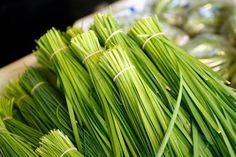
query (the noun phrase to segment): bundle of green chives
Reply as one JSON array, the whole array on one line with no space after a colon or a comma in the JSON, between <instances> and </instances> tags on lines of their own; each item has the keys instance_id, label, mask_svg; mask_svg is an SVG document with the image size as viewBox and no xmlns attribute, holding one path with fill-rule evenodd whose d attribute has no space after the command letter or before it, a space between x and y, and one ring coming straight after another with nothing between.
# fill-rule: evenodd
<instances>
[{"instance_id":1,"label":"bundle of green chives","mask_svg":"<svg viewBox=\"0 0 236 157\"><path fill-rule=\"evenodd\" d=\"M52 62L56 70L57 75L60 80L60 84L63 86L63 90L65 94L68 108L77 144L78 149L83 152L78 129L77 126L77 121L79 122L80 126L85 128L91 135L96 141L95 143L103 143L103 145L91 146L97 149L97 153L101 156L109 156L111 151L111 147L108 139L107 130L107 126L103 117L102 111L101 104L98 103L98 99L93 87L92 83L87 72L83 66L74 58L71 50L62 39L62 34L54 29L52 29L43 36L37 42L41 50L43 51L39 51L49 58L47 60Z\"/></svg>"},{"instance_id":2,"label":"bundle of green chives","mask_svg":"<svg viewBox=\"0 0 236 157\"><path fill-rule=\"evenodd\" d=\"M96 32L100 38L100 41L108 47L112 47L114 45L118 44L125 50L124 53L126 53L129 57L145 81L149 86L161 99L169 109L173 110L173 104L177 104L174 98L166 92L166 88L170 90L170 88L167 82L149 58L144 54L142 50L137 43L136 43L122 31L121 30L116 21L111 15L107 14L101 15L103 14L99 14L95 16L95 21L93 26L92 27ZM191 122L189 122L189 116L186 112L181 106L178 113L178 115L184 123L183 129L190 134L191 130ZM178 84L176 84L177 89L178 88ZM179 93L175 93L176 96Z\"/></svg>"},{"instance_id":3,"label":"bundle of green chives","mask_svg":"<svg viewBox=\"0 0 236 157\"><path fill-rule=\"evenodd\" d=\"M177 91L175 84L180 82L180 73L182 74L184 91L183 96L184 104L194 118L206 138L213 147L218 156L235 156L236 134L235 129L236 131L236 94L231 88L226 86L218 75L197 60L192 57L182 50L178 48L168 41L161 31L157 19L149 17L139 21L130 29L129 34L142 47L150 58L160 71L165 78L172 86Z\"/></svg>"},{"instance_id":4,"label":"bundle of green chives","mask_svg":"<svg viewBox=\"0 0 236 157\"><path fill-rule=\"evenodd\" d=\"M37 102L38 106L38 108L41 108L43 112L45 117L44 117L46 125L48 125L50 129L57 128L61 130L73 141L73 136L70 124L69 116L67 111L66 109L66 105L62 95L54 88L49 83L47 77L42 69L34 68L28 68L23 74L20 79L20 82L25 89L30 93L33 99Z\"/></svg>"},{"instance_id":5,"label":"bundle of green chives","mask_svg":"<svg viewBox=\"0 0 236 157\"><path fill-rule=\"evenodd\" d=\"M0 98L0 115L5 125L5 126L9 132L16 134L24 138L32 144L32 146L36 148L38 145L38 144L40 137L42 137L43 134L35 129L13 118L12 113L13 108L13 104L14 100L12 99Z\"/></svg>"},{"instance_id":6,"label":"bundle of green chives","mask_svg":"<svg viewBox=\"0 0 236 157\"><path fill-rule=\"evenodd\" d=\"M50 70L55 72L57 70L53 69L55 68L51 62L52 61L49 61L48 55L44 55L44 52L40 52L43 51L40 47L36 47L36 51L35 49L34 54L37 58L39 63ZM82 28L78 27L68 27L66 31L67 32L59 32L59 31L57 32L61 34L61 39L65 44L69 44L70 41L72 37L76 37L75 36L82 33L83 32Z\"/></svg>"},{"instance_id":7,"label":"bundle of green chives","mask_svg":"<svg viewBox=\"0 0 236 157\"><path fill-rule=\"evenodd\" d=\"M79 59L86 67L89 73L97 94L102 105L103 104L104 113L106 117L106 123L108 124L109 132L109 138L111 142L112 148L113 156L129 156L129 152L134 156L138 156L137 154L144 146L138 148L140 145L137 134L133 133L133 131L128 122L128 118L122 105L120 101L119 102L119 97L116 89L114 86L112 81L102 68L101 70L99 65L99 60L103 53L104 49L100 45L98 39L93 31L89 31L72 38L71 45L75 53Z\"/></svg>"},{"instance_id":8,"label":"bundle of green chives","mask_svg":"<svg viewBox=\"0 0 236 157\"><path fill-rule=\"evenodd\" d=\"M118 157L125 156L154 156L158 157L165 156L205 156L209 157L218 156L236 156L236 150L236 92L224 84L224 80L207 67L168 41L161 31L158 21L154 18L147 18L139 21L132 27L127 35L122 31L112 16L97 14L95 18L95 24L91 27L94 31L83 32L82 28L68 28L67 32L60 32L53 28L37 41L38 45L36 55L40 63L54 72L57 76L58 85L65 94L66 104L62 94L51 85L45 73L38 69L30 68L21 76L20 82L13 82L8 87L6 96L15 98L16 106L20 111L24 119L29 126L13 118L13 100L0 99L0 156L36 156L31 147L37 146L39 138L50 130L56 128L63 131L55 130L44 136L36 151L41 156L49 157L54 156L114 156ZM110 48L107 52L101 46L99 42L106 47ZM76 148L72 143L76 144Z\"/></svg>"},{"instance_id":9,"label":"bundle of green chives","mask_svg":"<svg viewBox=\"0 0 236 157\"><path fill-rule=\"evenodd\" d=\"M159 99L152 91L143 80L140 75L136 70L129 59L125 54L123 49L119 47L116 47L105 54L103 59L101 63L103 67L107 72L116 84L118 89L120 93L121 99L123 103L125 108L129 114L129 118L138 130L140 134L146 141L150 141L150 145L148 145L150 152L149 156L153 156L159 149L170 119L162 108L163 104ZM177 156L190 156L191 152L191 145L178 128L174 127L173 131L170 137L170 139L164 152L165 156L173 156L174 154ZM177 141L182 141L178 143Z\"/></svg>"},{"instance_id":10,"label":"bundle of green chives","mask_svg":"<svg viewBox=\"0 0 236 157\"><path fill-rule=\"evenodd\" d=\"M91 28L95 31L99 38L100 42L106 46L106 47L110 48L118 44L126 51L132 62L137 68L137 69L145 80L150 86L159 96L163 97L163 101L165 99L164 94L165 96L165 89L169 89L169 86L167 82L156 68L149 58L145 55L136 43L129 37L123 31L119 26L115 19L109 14L97 14L94 18L94 23Z\"/></svg>"},{"instance_id":11,"label":"bundle of green chives","mask_svg":"<svg viewBox=\"0 0 236 157\"><path fill-rule=\"evenodd\" d=\"M46 35L42 37L41 38L38 42L39 47L37 47L38 51L37 49L36 55L40 63L45 66L50 65L55 71L58 69L61 69L59 64L58 66L57 63L51 62L51 53L52 55L54 51L51 48L49 44L49 42L46 36ZM77 124L77 122L75 118L73 106L72 99L69 101L68 93L64 90L68 108L68 110L70 118L73 131L75 138L76 144L79 149L81 149L81 146L79 134ZM65 74L61 73L60 70L58 70L57 74L59 77L58 76L59 81L63 80L68 83L70 82L67 78ZM62 42L65 45L61 45L65 48L67 48L66 44ZM81 71L81 74L86 73L84 69L82 73ZM70 85L66 87L69 88L73 88ZM63 49L61 49L61 52L63 52ZM67 64L67 62L64 62L64 64ZM69 66L66 66L66 68L69 68ZM43 40L45 43L45 44L42 42ZM77 71L77 73L79 69L78 67ZM47 50L48 48L49 50L49 51ZM51 51L53 52L50 52ZM53 65L54 64L56 65ZM62 85L63 87L63 84Z\"/></svg>"},{"instance_id":12,"label":"bundle of green chives","mask_svg":"<svg viewBox=\"0 0 236 157\"><path fill-rule=\"evenodd\" d=\"M41 157L82 157L85 156L81 154L76 148L67 136L62 133L61 131L57 130L52 130L46 135L41 138L40 147L37 148L36 151Z\"/></svg>"},{"instance_id":13,"label":"bundle of green chives","mask_svg":"<svg viewBox=\"0 0 236 157\"><path fill-rule=\"evenodd\" d=\"M19 109L14 105L13 108L12 114L15 119L17 119L17 120L22 122L23 123L27 123L21 113ZM6 96L5 95L5 97L6 97ZM13 100L14 100L14 99L13 98Z\"/></svg>"},{"instance_id":14,"label":"bundle of green chives","mask_svg":"<svg viewBox=\"0 0 236 157\"><path fill-rule=\"evenodd\" d=\"M25 139L15 134L9 132L5 127L3 122L1 118L0 119L0 156L3 157L36 157L38 156L34 151L30 144L25 141Z\"/></svg>"},{"instance_id":15,"label":"bundle of green chives","mask_svg":"<svg viewBox=\"0 0 236 157\"><path fill-rule=\"evenodd\" d=\"M21 114L28 125L37 130L43 133L47 133L50 129L45 125L44 114L43 115L40 113L43 113L42 109L38 107L38 105L33 99L20 85L18 80L12 80L8 85L5 90L5 95L9 98L14 98L15 103L17 108L20 110Z\"/></svg>"},{"instance_id":16,"label":"bundle of green chives","mask_svg":"<svg viewBox=\"0 0 236 157\"><path fill-rule=\"evenodd\" d=\"M143 77L146 83L160 96L162 100L165 104L166 106L170 106L170 109L173 109L173 106L170 104L176 104L176 102L169 94L164 91L166 90L162 88L167 86L165 85L167 84L165 80L161 75L155 66L143 52L135 42L131 39L123 32L120 29L117 23L114 18L110 15L103 15L99 14L95 16L95 22L93 26L92 27L96 32L100 38L100 40L103 44L107 44L105 46L111 47L116 44L117 44L121 45L124 50L126 50L126 52L122 51L128 55L132 62L140 73ZM189 119L189 115L186 113L182 107L180 107L178 114L179 118L183 121L182 126L183 124L181 131L185 130L186 134L190 134L192 128L191 127L191 123Z\"/></svg>"},{"instance_id":17,"label":"bundle of green chives","mask_svg":"<svg viewBox=\"0 0 236 157\"><path fill-rule=\"evenodd\" d=\"M40 64L41 65L46 68L49 69L49 70L54 72L55 70L51 63L47 61L49 60L48 59L47 56L43 55L41 55L42 53L41 52L42 50L38 47L35 48L37 49L33 51L33 55L36 56L38 64L39 62Z\"/></svg>"}]
</instances>

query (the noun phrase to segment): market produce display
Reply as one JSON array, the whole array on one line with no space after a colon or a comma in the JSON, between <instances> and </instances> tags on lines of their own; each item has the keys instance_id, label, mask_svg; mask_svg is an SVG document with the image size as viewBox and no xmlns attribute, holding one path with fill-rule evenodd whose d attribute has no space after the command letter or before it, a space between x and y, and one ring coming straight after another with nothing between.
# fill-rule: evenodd
<instances>
[{"instance_id":1,"label":"market produce display","mask_svg":"<svg viewBox=\"0 0 236 157\"><path fill-rule=\"evenodd\" d=\"M80 28L69 28L65 33L53 28L38 39L35 52L41 67L29 67L18 79L11 81L0 101L0 155L4 157L30 156L55 157L123 157L159 157L163 156L172 157L187 157L191 156L198 157L236 157L236 90L229 86L230 82L197 59L188 54L202 53L202 48L196 48L195 44L210 47L212 54L199 56L205 60L217 54L220 58L221 52L228 53L232 49L227 42L223 46L215 45L219 41L224 41L221 37L215 36L215 42L208 42L207 36L201 36L192 43L188 42L185 47L189 53L172 43L166 36L157 17L147 17L139 20L129 27L127 32L120 27L118 21L110 14L96 14L89 30L85 31ZM217 68L229 60L224 56L225 61L213 66ZM225 74L225 67L217 69Z\"/></svg>"},{"instance_id":2,"label":"market produce display","mask_svg":"<svg viewBox=\"0 0 236 157\"><path fill-rule=\"evenodd\" d=\"M235 29L236 19L236 5L235 1L229 0L202 0L198 1L194 0L148 0L142 4L143 8L140 10L134 10L134 11L115 14L115 17L120 21L122 28L127 29L138 19L144 16L156 15L159 19L161 27L167 38L188 52L193 56L197 58L217 72L224 78L231 82L230 86L236 88L236 67L235 69L236 61L236 33ZM198 49L194 54L192 49ZM214 38L218 35L217 39Z\"/></svg>"},{"instance_id":3,"label":"market produce display","mask_svg":"<svg viewBox=\"0 0 236 157\"><path fill-rule=\"evenodd\" d=\"M235 29L236 19L236 4L232 1L210 0L203 0L199 1L191 0L161 0L152 2L155 3L154 12L151 8L149 13L156 13L159 18L162 25L163 30L166 34L168 38L184 49L188 52L193 56L201 60L210 67L214 70L218 72L224 78L230 81L232 87L236 87L236 33ZM196 52L192 53L195 49L197 49ZM219 36L216 40L215 36Z\"/></svg>"}]
</instances>

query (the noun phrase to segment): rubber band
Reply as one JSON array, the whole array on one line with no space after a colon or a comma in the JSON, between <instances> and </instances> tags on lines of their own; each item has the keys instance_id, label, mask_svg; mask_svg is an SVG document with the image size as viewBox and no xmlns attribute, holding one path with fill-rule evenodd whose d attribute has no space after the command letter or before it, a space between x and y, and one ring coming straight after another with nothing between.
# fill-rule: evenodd
<instances>
[{"instance_id":1,"label":"rubber band","mask_svg":"<svg viewBox=\"0 0 236 157\"><path fill-rule=\"evenodd\" d=\"M149 37L144 43L142 47L142 49L144 49L146 45L152 38L160 36L166 34L164 32L161 32L154 34Z\"/></svg>"},{"instance_id":2,"label":"rubber band","mask_svg":"<svg viewBox=\"0 0 236 157\"><path fill-rule=\"evenodd\" d=\"M33 95L34 91L39 87L42 85L48 83L44 81L40 81L42 82L39 82L33 87L31 91L31 95Z\"/></svg>"},{"instance_id":3,"label":"rubber band","mask_svg":"<svg viewBox=\"0 0 236 157\"><path fill-rule=\"evenodd\" d=\"M1 119L4 121L9 119L13 119L13 117L12 116L7 116Z\"/></svg>"},{"instance_id":4,"label":"rubber band","mask_svg":"<svg viewBox=\"0 0 236 157\"><path fill-rule=\"evenodd\" d=\"M60 107L63 107L61 106L63 105L59 104L56 109L56 115L59 121L60 121L59 117L60 119L59 115L59 111Z\"/></svg>"},{"instance_id":5,"label":"rubber band","mask_svg":"<svg viewBox=\"0 0 236 157\"><path fill-rule=\"evenodd\" d=\"M16 104L20 105L19 104L20 102L27 97L29 96L27 95L22 95L16 102Z\"/></svg>"},{"instance_id":6,"label":"rubber band","mask_svg":"<svg viewBox=\"0 0 236 157\"><path fill-rule=\"evenodd\" d=\"M111 40L112 37L120 33L123 33L123 30L121 29L119 29L115 31L106 39L105 44L106 45L107 44L109 40Z\"/></svg>"},{"instance_id":7,"label":"rubber band","mask_svg":"<svg viewBox=\"0 0 236 157\"><path fill-rule=\"evenodd\" d=\"M63 155L62 153L60 157L62 157L69 152L74 150L78 150L74 147L70 148L63 152Z\"/></svg>"},{"instance_id":8,"label":"rubber band","mask_svg":"<svg viewBox=\"0 0 236 157\"><path fill-rule=\"evenodd\" d=\"M134 66L130 66L125 68L117 74L113 79L114 83L115 82L117 78L123 74L125 72L130 69L136 68Z\"/></svg>"},{"instance_id":9,"label":"rubber band","mask_svg":"<svg viewBox=\"0 0 236 157\"><path fill-rule=\"evenodd\" d=\"M91 57L103 51L103 49L99 49L101 50L98 50L86 56L82 61L83 64Z\"/></svg>"},{"instance_id":10,"label":"rubber band","mask_svg":"<svg viewBox=\"0 0 236 157\"><path fill-rule=\"evenodd\" d=\"M64 50L69 48L67 47L63 47L59 49L58 49L52 53L52 55L50 57L50 62L54 56L58 53L62 52Z\"/></svg>"}]
</instances>

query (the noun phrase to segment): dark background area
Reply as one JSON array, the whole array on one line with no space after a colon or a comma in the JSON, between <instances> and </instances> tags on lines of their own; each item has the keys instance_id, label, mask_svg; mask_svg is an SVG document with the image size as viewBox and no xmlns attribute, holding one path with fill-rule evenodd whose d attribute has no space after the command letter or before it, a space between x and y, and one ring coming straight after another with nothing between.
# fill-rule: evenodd
<instances>
[{"instance_id":1,"label":"dark background area","mask_svg":"<svg viewBox=\"0 0 236 157\"><path fill-rule=\"evenodd\" d=\"M76 20L93 12L94 8L98 5L104 2L111 3L115 0L1 0L0 3L0 61L0 67L1 67L14 61L32 52L35 47L35 39L37 39L42 35L49 29L53 27L63 30L65 30L67 26L72 25Z\"/></svg>"}]
</instances>

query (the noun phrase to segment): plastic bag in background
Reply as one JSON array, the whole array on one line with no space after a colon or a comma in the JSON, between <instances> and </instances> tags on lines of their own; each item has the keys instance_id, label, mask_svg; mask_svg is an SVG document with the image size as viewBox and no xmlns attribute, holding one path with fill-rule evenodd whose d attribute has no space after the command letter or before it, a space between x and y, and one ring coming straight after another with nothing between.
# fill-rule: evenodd
<instances>
[{"instance_id":1,"label":"plastic bag in background","mask_svg":"<svg viewBox=\"0 0 236 157\"><path fill-rule=\"evenodd\" d=\"M224 34L228 41L236 48L236 6L235 9L232 14L232 15L229 16L227 20L223 26L221 31L222 33L223 34Z\"/></svg>"},{"instance_id":2,"label":"plastic bag in background","mask_svg":"<svg viewBox=\"0 0 236 157\"><path fill-rule=\"evenodd\" d=\"M157 1L153 0L130 0L132 3L126 8L124 8L120 10L114 14L115 18L118 20L121 25L121 27L125 30L126 30L137 20L145 16L148 16L153 14L153 12L152 5Z\"/></svg>"},{"instance_id":3,"label":"plastic bag in background","mask_svg":"<svg viewBox=\"0 0 236 157\"><path fill-rule=\"evenodd\" d=\"M219 35L211 34L203 34L197 36L186 44L183 48L193 56L200 59L203 63L207 64L210 67L215 71L219 73L223 77L231 82L233 87L236 87L236 82L232 81L236 79L236 49L233 48L225 38Z\"/></svg>"},{"instance_id":4,"label":"plastic bag in background","mask_svg":"<svg viewBox=\"0 0 236 157\"><path fill-rule=\"evenodd\" d=\"M222 1L218 1L220 2L208 2L204 4L197 5L191 9L190 8L188 19L187 17L187 21L184 25L184 29L190 36L194 36L198 34L207 32L208 33L219 33L222 25L225 21L226 18L231 14L232 10L232 6Z\"/></svg>"},{"instance_id":5,"label":"plastic bag in background","mask_svg":"<svg viewBox=\"0 0 236 157\"><path fill-rule=\"evenodd\" d=\"M118 12L113 12L116 19L120 22L121 26L126 31L132 23L137 19L157 13L157 15L161 23L163 31L169 39L182 48L186 43L191 42L184 48L191 47L195 49L193 50L189 49L190 54L201 59L205 63L221 74L225 78L233 82L233 77L236 80L235 76L232 74L235 68L231 68L230 66L233 66L236 61L234 60L235 56L227 53L231 50L231 46L224 46L228 44L226 39L219 37L219 40L217 35L208 35L201 36L192 39L185 31L183 27L188 28L188 33L192 35L196 35L201 33L218 32L221 25L226 16L228 16L230 9L232 5L228 5L233 2L230 0L198 0L200 1L192 0L138 0L140 1L133 0L133 3L131 3L122 8ZM232 34L229 30L228 36L234 41L230 34ZM198 25L202 26L201 29L196 29ZM214 17L210 20L208 19Z\"/></svg>"},{"instance_id":6,"label":"plastic bag in background","mask_svg":"<svg viewBox=\"0 0 236 157\"><path fill-rule=\"evenodd\" d=\"M188 15L189 10L200 3L199 1L191 0L159 0L156 4L155 11L159 18L172 25L180 27L186 22ZM204 0L200 2L202 3L206 0Z\"/></svg>"},{"instance_id":7,"label":"plastic bag in background","mask_svg":"<svg viewBox=\"0 0 236 157\"><path fill-rule=\"evenodd\" d=\"M161 26L163 31L169 39L170 40L180 47L185 45L189 40L189 37L187 33L186 33L182 30L177 27L170 25L168 23L161 21L159 22L161 22Z\"/></svg>"}]
</instances>

